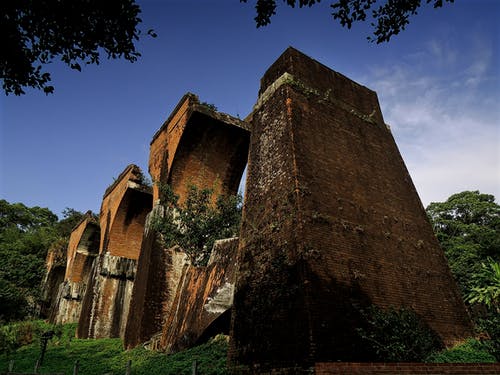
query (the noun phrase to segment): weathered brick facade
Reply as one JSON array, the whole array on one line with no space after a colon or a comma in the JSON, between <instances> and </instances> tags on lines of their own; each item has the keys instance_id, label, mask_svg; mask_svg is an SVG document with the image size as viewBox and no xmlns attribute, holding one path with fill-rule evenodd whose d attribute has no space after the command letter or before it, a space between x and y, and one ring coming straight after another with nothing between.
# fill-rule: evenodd
<instances>
[{"instance_id":1,"label":"weathered brick facade","mask_svg":"<svg viewBox=\"0 0 500 375\"><path fill-rule=\"evenodd\" d=\"M185 264L177 289L176 295L163 328L160 344L161 350L170 353L185 349L205 341L219 333L229 334L230 317L234 294L235 266L238 243L238 238L215 241L210 260L206 267L197 267Z\"/></svg>"},{"instance_id":2,"label":"weathered brick facade","mask_svg":"<svg viewBox=\"0 0 500 375\"><path fill-rule=\"evenodd\" d=\"M314 367L314 374L319 375L418 375L422 374L433 375L500 375L500 364L486 363L478 364L480 363L467 364L459 363L439 363L441 364L425 363L317 363Z\"/></svg>"},{"instance_id":3,"label":"weathered brick facade","mask_svg":"<svg viewBox=\"0 0 500 375\"><path fill-rule=\"evenodd\" d=\"M80 282L87 278L90 271L93 260L93 258L98 255L100 235L100 229L99 225L91 212L87 212L85 216L77 226L73 230L70 236L67 252L67 263L65 279L74 282Z\"/></svg>"},{"instance_id":4,"label":"weathered brick facade","mask_svg":"<svg viewBox=\"0 0 500 375\"><path fill-rule=\"evenodd\" d=\"M133 289L128 321L124 338L125 348L132 348L147 341L156 334L160 334L172 305L182 274L190 263L187 255L176 247L169 249L164 249L158 240L156 232L148 229L150 225L146 224L143 245L138 263L137 273ZM148 219L154 215L163 206L157 205Z\"/></svg>"},{"instance_id":5,"label":"weathered brick facade","mask_svg":"<svg viewBox=\"0 0 500 375\"><path fill-rule=\"evenodd\" d=\"M176 295L182 272L187 260L185 254L171 249L163 249L157 240L157 234L149 227L150 220L156 215L161 215L163 209L159 202L159 185L168 183L183 203L189 183L201 188L213 188L213 199L222 194L227 195L235 195L247 160L250 134L246 123L229 115L219 112L207 105L201 104L196 96L188 93L180 101L172 113L152 139L150 149L149 170L153 180L153 198L155 203L154 212L149 216L145 230L143 246L141 250L130 310L130 316L125 335L125 346L132 347L143 342L165 329L165 323Z\"/></svg>"},{"instance_id":6,"label":"weathered brick facade","mask_svg":"<svg viewBox=\"0 0 500 375\"><path fill-rule=\"evenodd\" d=\"M335 72L290 47L271 67L262 78L260 97L252 116L252 131L243 221L241 230L230 355L232 364L248 366L257 372L272 367L308 366L319 361L367 360L368 356L357 338L356 329L364 321L359 310L372 304L385 308L405 306L413 309L450 345L472 334L470 322L441 250L388 127L384 124L376 93Z\"/></svg>"},{"instance_id":7,"label":"weathered brick facade","mask_svg":"<svg viewBox=\"0 0 500 375\"><path fill-rule=\"evenodd\" d=\"M181 204L184 200L187 187L191 184L200 187L214 188L214 197L224 194L236 194L247 159L249 139L248 125L243 121L215 110L206 104L201 104L195 95L188 93L180 101L172 113L153 138L150 148L149 171L155 183L153 189L153 199L156 203L159 198L158 183L169 184L179 196Z\"/></svg>"},{"instance_id":8,"label":"weathered brick facade","mask_svg":"<svg viewBox=\"0 0 500 375\"><path fill-rule=\"evenodd\" d=\"M78 322L81 311L81 302L92 274L92 268L99 249L100 227L93 217L91 212L88 212L80 222L73 230L70 236L67 251L67 258L66 271L63 282L59 285L57 301L49 319L53 323L60 324Z\"/></svg>"},{"instance_id":9,"label":"weathered brick facade","mask_svg":"<svg viewBox=\"0 0 500 375\"><path fill-rule=\"evenodd\" d=\"M137 261L141 247L145 220L152 207L152 198L149 186L143 185L143 174L136 165L129 165L106 191L101 205L100 220L101 235L99 252L99 256L94 267L91 281L84 298L77 332L77 336L81 338L124 337L125 329Z\"/></svg>"},{"instance_id":10,"label":"weathered brick facade","mask_svg":"<svg viewBox=\"0 0 500 375\"><path fill-rule=\"evenodd\" d=\"M149 168L154 184L152 194L144 183L139 167L130 164L104 194L100 215L98 255L91 268L99 228L90 221L75 228L68 249L68 261L63 294L72 298L85 292L77 332L79 338L123 337L127 349L154 338L152 346L169 352L184 349L228 328L231 320L230 364L236 373L286 374L401 373L416 374L424 368L414 365L363 365L349 361L369 361L371 357L356 332L366 319L360 311L369 306L412 308L449 345L471 336L472 330L465 308L409 175L392 136L382 117L376 93L289 47L264 75L258 101L245 122L215 110L212 106L200 103L194 94L186 94L151 141ZM188 184L214 189L214 196L236 193L247 159L248 165L243 220L239 238L216 242L208 267L192 267L187 255L180 248L163 249L152 224L155 215L163 215L159 186L168 183L184 202ZM48 268L55 270L61 254L54 252L47 257ZM60 305L58 311L67 318L76 308ZM438 374L456 370L432 365L428 370ZM470 374L487 374L493 367L474 368ZM52 284L64 275L51 270L48 277Z\"/></svg>"},{"instance_id":11,"label":"weathered brick facade","mask_svg":"<svg viewBox=\"0 0 500 375\"><path fill-rule=\"evenodd\" d=\"M58 293L60 284L64 281L65 272L66 272L67 247L65 243L53 243L47 253L45 264L46 269L45 272L45 276L42 282L43 287L40 310L41 316L50 318L55 315L58 310L58 301L59 303Z\"/></svg>"}]
</instances>

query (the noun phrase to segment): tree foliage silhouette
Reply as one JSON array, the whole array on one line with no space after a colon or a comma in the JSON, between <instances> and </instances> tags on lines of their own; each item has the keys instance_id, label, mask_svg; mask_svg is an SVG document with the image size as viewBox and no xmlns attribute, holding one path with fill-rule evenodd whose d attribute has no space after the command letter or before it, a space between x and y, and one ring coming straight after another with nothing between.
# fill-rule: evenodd
<instances>
[{"instance_id":1,"label":"tree foliage silhouette","mask_svg":"<svg viewBox=\"0 0 500 375\"><path fill-rule=\"evenodd\" d=\"M374 29L373 35L367 37L370 41L378 43L387 42L395 35L404 30L409 21L410 16L416 15L423 2L427 4L431 3L434 8L442 7L444 3L453 3L454 0L371 0L335 0L331 5L333 18L339 21L342 26L350 29L355 21L365 21L370 13L373 21L371 24ZM258 27L268 25L271 21L271 17L276 14L277 0L255 0L256 15L255 20ZM321 2L321 0L283 0L289 7L310 7ZM248 2L248 0L240 0L240 2Z\"/></svg>"},{"instance_id":2,"label":"tree foliage silhouette","mask_svg":"<svg viewBox=\"0 0 500 375\"><path fill-rule=\"evenodd\" d=\"M72 69L81 71L83 64L98 64L103 53L109 58L123 58L133 63L140 55L133 43L139 38L140 32L137 25L142 21L138 16L141 8L132 0L8 0L0 2L0 29L2 37L2 47L0 57L0 77L3 81L3 88L6 94L20 95L25 93L25 88L30 87L43 90L46 94L54 92L54 87L50 85L51 75L45 70L45 66L58 58ZM154 36L151 30L147 33Z\"/></svg>"}]
</instances>

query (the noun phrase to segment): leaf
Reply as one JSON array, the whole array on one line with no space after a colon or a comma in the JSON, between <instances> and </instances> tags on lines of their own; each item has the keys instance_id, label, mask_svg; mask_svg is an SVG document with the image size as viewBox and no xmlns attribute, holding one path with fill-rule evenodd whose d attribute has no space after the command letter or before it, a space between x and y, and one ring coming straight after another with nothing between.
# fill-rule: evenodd
<instances>
[{"instance_id":1,"label":"leaf","mask_svg":"<svg viewBox=\"0 0 500 375\"><path fill-rule=\"evenodd\" d=\"M73 69L77 70L81 72L81 66L77 63L73 63L69 66Z\"/></svg>"}]
</instances>

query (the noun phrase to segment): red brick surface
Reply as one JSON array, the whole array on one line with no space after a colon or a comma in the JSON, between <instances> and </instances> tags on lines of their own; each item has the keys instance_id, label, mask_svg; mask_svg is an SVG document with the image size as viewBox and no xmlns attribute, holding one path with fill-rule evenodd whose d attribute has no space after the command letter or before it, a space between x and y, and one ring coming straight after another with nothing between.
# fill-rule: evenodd
<instances>
[{"instance_id":1,"label":"red brick surface","mask_svg":"<svg viewBox=\"0 0 500 375\"><path fill-rule=\"evenodd\" d=\"M152 196L150 190L147 186L142 185L142 173L136 165L129 165L106 191L101 205L100 220L101 235L99 253L99 257L94 267L91 280L82 303L82 309L77 332L78 337L85 338L118 337L124 336L137 260L140 252L142 241L146 216L152 209Z\"/></svg>"},{"instance_id":2,"label":"red brick surface","mask_svg":"<svg viewBox=\"0 0 500 375\"><path fill-rule=\"evenodd\" d=\"M314 368L316 375L381 375L394 375L398 374L413 375L421 374L434 375L443 374L456 375L469 374L467 375L484 374L500 374L500 364L447 364L449 363L437 364L407 363L316 363Z\"/></svg>"},{"instance_id":3,"label":"red brick surface","mask_svg":"<svg viewBox=\"0 0 500 375\"><path fill-rule=\"evenodd\" d=\"M100 246L100 253L108 252L112 255L124 257L130 259L137 259L139 255L146 216L152 209L152 199L151 194L148 189L142 185L140 177L142 173L138 167L134 165L129 165L117 179L114 184L107 189L102 202L100 216L101 237Z\"/></svg>"},{"instance_id":4,"label":"red brick surface","mask_svg":"<svg viewBox=\"0 0 500 375\"><path fill-rule=\"evenodd\" d=\"M247 159L249 139L248 125L242 121L229 115L212 110L206 106L201 104L196 96L192 94L186 94L178 104L173 112L153 138L150 149L149 170L153 181L171 185L173 189L179 196L181 203L185 200L187 186L193 184L202 188L214 188L214 199L221 194L236 194ZM153 189L153 199L156 203L159 198L158 187L156 183Z\"/></svg>"},{"instance_id":5,"label":"red brick surface","mask_svg":"<svg viewBox=\"0 0 500 375\"><path fill-rule=\"evenodd\" d=\"M385 126L375 93L294 50L289 48L269 70L261 81L267 85L284 72L292 72L295 76L264 97L253 114L252 131L243 222L241 230L230 359L233 364L259 364L272 367L286 367L324 361L367 360L370 356L357 337L356 330L363 322L362 309L372 304L385 308L405 306L414 309L449 345L472 334L470 322L448 267L390 131Z\"/></svg>"},{"instance_id":6,"label":"red brick surface","mask_svg":"<svg viewBox=\"0 0 500 375\"><path fill-rule=\"evenodd\" d=\"M91 269L93 258L97 255L99 248L100 231L99 226L92 217L90 212L88 213L79 224L75 227L70 236L67 252L67 263L65 279L74 282L80 282L88 279Z\"/></svg>"},{"instance_id":7,"label":"red brick surface","mask_svg":"<svg viewBox=\"0 0 500 375\"><path fill-rule=\"evenodd\" d=\"M238 242L238 238L234 238L216 242L211 256L217 260L204 267L186 266L178 285L177 291L173 305L167 317L163 330L160 344L162 349L168 353L175 352L191 347L204 339L208 339L220 333L229 334L230 310L234 284L234 267ZM230 300L229 304L223 305L221 301L227 302L226 298Z\"/></svg>"},{"instance_id":8,"label":"red brick surface","mask_svg":"<svg viewBox=\"0 0 500 375\"><path fill-rule=\"evenodd\" d=\"M149 171L155 183L153 189L153 200L156 205L154 210L161 210L159 203L158 183L169 184L179 196L180 204L184 201L188 185L193 184L200 188L211 188L215 191L212 196L214 200L221 194L230 195L236 194L248 156L249 134L246 123L238 119L216 111L200 103L194 94L186 94L180 101L168 119L154 136L150 148ZM175 265L177 256L175 251L163 249L154 231L147 228L140 253L137 276L134 286L130 316L125 336L125 346L132 347L147 340L154 334L162 331L177 291L180 275ZM178 319L192 319L188 316Z\"/></svg>"}]
</instances>

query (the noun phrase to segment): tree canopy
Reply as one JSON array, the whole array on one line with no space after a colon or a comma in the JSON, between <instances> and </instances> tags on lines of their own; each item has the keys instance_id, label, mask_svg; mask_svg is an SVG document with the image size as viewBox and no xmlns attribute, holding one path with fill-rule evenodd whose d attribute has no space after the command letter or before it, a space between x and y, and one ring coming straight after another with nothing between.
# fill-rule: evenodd
<instances>
[{"instance_id":1,"label":"tree canopy","mask_svg":"<svg viewBox=\"0 0 500 375\"><path fill-rule=\"evenodd\" d=\"M21 203L10 203L5 200L0 200L0 321L5 320L20 319L32 313L39 296L39 288L45 272L45 261L48 249L54 244L61 246L66 246L69 235L74 226L84 215L76 210L67 208L63 213L63 219L59 221L57 216L47 208L35 207L28 207Z\"/></svg>"},{"instance_id":2,"label":"tree canopy","mask_svg":"<svg viewBox=\"0 0 500 375\"><path fill-rule=\"evenodd\" d=\"M455 0L382 0L336 0L331 3L332 15L335 20L338 20L343 27L351 28L353 23L359 21L366 21L367 17L372 19L371 25L374 28L373 35L368 36L368 40L378 43L387 42L395 35L399 34L409 24L409 20L411 16L417 15L419 9L423 3L428 4L432 4L434 8L442 7L444 3L453 3ZM271 17L276 14L277 4L277 0L255 0L256 15L255 19L257 27L268 25L271 21ZM283 0L289 7L310 7L321 2L321 0ZM248 0L239 0L242 2L248 2Z\"/></svg>"},{"instance_id":3,"label":"tree canopy","mask_svg":"<svg viewBox=\"0 0 500 375\"><path fill-rule=\"evenodd\" d=\"M489 257L499 262L500 258L500 206L495 203L494 195L483 194L478 191L466 191L453 195L444 202L432 203L427 207L427 213L432 223L437 237L446 254L452 271L461 289L464 296L468 295L476 285L476 279L471 276L479 274L483 271L482 265Z\"/></svg>"},{"instance_id":4,"label":"tree canopy","mask_svg":"<svg viewBox=\"0 0 500 375\"><path fill-rule=\"evenodd\" d=\"M18 0L0 2L0 29L3 47L0 56L0 76L4 93L9 94L22 95L28 87L43 90L46 94L54 92L54 88L51 84L51 73L47 71L47 64L58 59L73 69L81 71L82 65L99 64L102 54L112 59L121 58L134 63L140 55L134 44L142 33L138 26L143 21L139 17L141 10L134 0ZM429 4L436 8L442 7L446 3L453 3L454 0L335 0L331 3L332 15L343 27L351 28L353 23L370 19L374 30L368 39L377 43L387 42L395 35L399 34L409 23L410 17L416 15L423 4ZM255 19L257 28L269 24L277 9L277 0L255 0L256 15ZM310 7L317 4L322 0L282 0L289 6ZM156 36L153 30L148 30L147 35ZM245 3L249 0L239 0Z\"/></svg>"},{"instance_id":5,"label":"tree canopy","mask_svg":"<svg viewBox=\"0 0 500 375\"><path fill-rule=\"evenodd\" d=\"M58 58L72 69L81 71L81 64L99 64L102 52L109 58L123 58L133 63L140 55L134 43L139 37L138 24L142 21L138 16L141 10L134 0L22 0L10 1L0 1L0 29L2 41L2 51L0 55L0 72L5 93L24 94L27 87L41 89L46 93L53 93L54 87L49 84L52 76L45 69L45 65Z\"/></svg>"},{"instance_id":6,"label":"tree canopy","mask_svg":"<svg viewBox=\"0 0 500 375\"><path fill-rule=\"evenodd\" d=\"M483 194L478 191L466 191L450 196L445 202L431 203L426 209L437 237L445 253L451 270L467 303L473 319L479 330L487 333L491 339L489 343L491 353L500 361L500 206L496 203L493 195Z\"/></svg>"}]
</instances>

